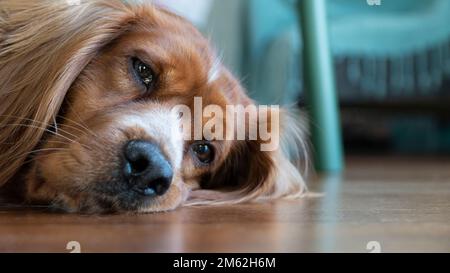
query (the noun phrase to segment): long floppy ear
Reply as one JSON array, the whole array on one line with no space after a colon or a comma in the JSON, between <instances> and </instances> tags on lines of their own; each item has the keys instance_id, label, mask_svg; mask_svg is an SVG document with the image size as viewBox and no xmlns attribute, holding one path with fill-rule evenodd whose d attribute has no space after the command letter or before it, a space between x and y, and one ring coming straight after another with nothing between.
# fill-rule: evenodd
<instances>
[{"instance_id":1,"label":"long floppy ear","mask_svg":"<svg viewBox=\"0 0 450 273\"><path fill-rule=\"evenodd\" d=\"M256 201L280 198L297 198L306 194L307 188L300 170L300 162L305 162L305 172L308 167L307 146L305 141L306 128L299 114L292 110L278 110L279 123L275 122L276 126L279 126L279 144L268 150L261 147L265 143L261 139L241 141L235 145L226 160L218 170L204 180L202 186L203 190L196 190L192 192L186 205L234 204L249 201ZM269 120L274 118L273 112Z\"/></svg>"},{"instance_id":2,"label":"long floppy ear","mask_svg":"<svg viewBox=\"0 0 450 273\"><path fill-rule=\"evenodd\" d=\"M118 0L98 0L82 1L77 5L68 5L71 1L39 0L0 0L0 186L9 181L19 170L28 154L34 149L42 137L47 127L56 117L68 90L79 74L98 52L101 48L119 36L136 18L130 7Z\"/></svg>"}]
</instances>

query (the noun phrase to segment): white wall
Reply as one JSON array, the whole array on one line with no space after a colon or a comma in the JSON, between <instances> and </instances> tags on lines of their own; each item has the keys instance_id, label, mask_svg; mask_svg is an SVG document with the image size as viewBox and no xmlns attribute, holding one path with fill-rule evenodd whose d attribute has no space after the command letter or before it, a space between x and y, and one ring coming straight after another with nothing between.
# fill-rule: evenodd
<instances>
[{"instance_id":1,"label":"white wall","mask_svg":"<svg viewBox=\"0 0 450 273\"><path fill-rule=\"evenodd\" d=\"M205 27L207 23L208 16L210 12L212 4L214 0L153 0L153 2L157 3L162 6L166 7L178 14L188 19L195 24L200 27Z\"/></svg>"}]
</instances>

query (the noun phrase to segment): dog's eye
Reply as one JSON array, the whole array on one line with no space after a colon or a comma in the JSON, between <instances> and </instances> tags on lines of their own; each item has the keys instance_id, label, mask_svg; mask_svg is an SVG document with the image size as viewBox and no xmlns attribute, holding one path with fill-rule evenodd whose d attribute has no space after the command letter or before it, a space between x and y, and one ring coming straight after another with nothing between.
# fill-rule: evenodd
<instances>
[{"instance_id":1,"label":"dog's eye","mask_svg":"<svg viewBox=\"0 0 450 273\"><path fill-rule=\"evenodd\" d=\"M204 164L210 164L214 159L214 151L213 147L210 144L206 143L200 142L198 143L194 143L191 147L192 150L194 154L199 161Z\"/></svg>"},{"instance_id":2,"label":"dog's eye","mask_svg":"<svg viewBox=\"0 0 450 273\"><path fill-rule=\"evenodd\" d=\"M151 67L140 60L134 57L133 62L133 68L138 78L144 86L148 89L151 87L155 79L155 74Z\"/></svg>"}]
</instances>

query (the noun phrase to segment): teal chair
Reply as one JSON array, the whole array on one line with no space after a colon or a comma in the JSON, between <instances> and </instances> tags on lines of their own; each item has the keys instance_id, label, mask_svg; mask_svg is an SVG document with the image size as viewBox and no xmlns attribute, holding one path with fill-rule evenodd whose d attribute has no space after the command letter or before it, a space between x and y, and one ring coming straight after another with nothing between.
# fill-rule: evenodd
<instances>
[{"instance_id":1,"label":"teal chair","mask_svg":"<svg viewBox=\"0 0 450 273\"><path fill-rule=\"evenodd\" d=\"M252 75L249 80L249 85L252 97L264 104L272 103L285 104L292 104L298 97L299 90L306 90L306 109L309 115L312 147L312 153L315 163L315 169L320 172L340 172L344 167L340 123L332 60L328 42L328 34L326 18L326 1L322 0L254 0L248 2L249 23L248 30L248 59L245 74ZM302 18L299 23L301 35L304 41L302 59L292 59L292 53L298 45L293 43L299 39L293 36L291 31L292 21L296 18ZM295 67L299 60L303 64L303 68L298 71L292 71L287 67ZM270 41L278 40L275 44ZM295 77L299 81L292 81Z\"/></svg>"},{"instance_id":2,"label":"teal chair","mask_svg":"<svg viewBox=\"0 0 450 273\"><path fill-rule=\"evenodd\" d=\"M321 0L231 0L225 1L215 0L208 25L203 28L204 32L210 34L213 40L223 52L225 63L237 74L241 76L252 97L260 103L265 104L272 104L291 105L297 101L299 90L304 89L291 79L298 79L298 83L302 84L302 78L308 79L306 83L308 92L308 103L306 109L310 111L312 141L316 170L327 172L340 172L343 167L341 137L333 73L327 38L327 32L325 12L325 2ZM301 24L306 42L304 48L307 58L300 61L305 63L304 71L309 72L302 76L300 70L290 73L288 67L297 66L298 60L291 57L291 53L295 51L295 47L279 47L271 51L271 42L281 34L287 41L282 41L283 46L297 40L286 32L297 18L302 17L305 22ZM241 14L245 16L235 16L234 20L229 21L229 14ZM295 5L304 16L297 16Z\"/></svg>"},{"instance_id":3,"label":"teal chair","mask_svg":"<svg viewBox=\"0 0 450 273\"><path fill-rule=\"evenodd\" d=\"M325 161L338 162L339 156L326 156L327 151L337 150L322 148L329 146L334 147L338 145L323 145L319 143L337 143L328 140L336 130L329 129L326 114L331 115L334 110L330 108L320 109L314 101L331 98L321 93L333 89L314 88L318 83L327 86L328 78L324 72L314 73L322 67L318 60L325 58L327 50L318 48L325 44L311 45L325 29L313 24L303 26L297 23L299 15L304 14L302 21L306 24L320 18L310 8L314 5L324 11L326 5L328 16L330 41L335 67L339 69L339 74L336 78L341 106L376 104L417 100L421 103L433 100L444 106L449 97L448 80L450 76L450 29L448 25L450 14L450 0L406 0L382 1L380 6L371 6L364 0L328 0L324 1L290 0L249 0L248 17L247 43L249 60L245 60L245 65L250 68L242 74L250 76L247 82L254 98L264 104L273 103L290 104L300 98L313 117L312 126L317 168L321 170L332 170L331 165ZM395 141L404 144L404 131L394 129ZM425 146L427 132L419 146L408 142L408 149ZM310 65L300 68L298 59ZM433 136L445 139L448 133ZM395 128L404 128L401 124L391 124ZM309 82L307 91L302 76ZM442 145L448 145L449 141L444 140ZM319 75L322 83L313 75ZM321 55L311 54L318 51Z\"/></svg>"},{"instance_id":4,"label":"teal chair","mask_svg":"<svg viewBox=\"0 0 450 273\"><path fill-rule=\"evenodd\" d=\"M343 168L343 152L338 103L336 89L333 64L328 39L328 29L326 17L326 9L325 0L300 0L298 3L298 10L300 14L301 22L301 30L304 42L303 51L303 66L306 96L307 100L310 118L310 126L313 148L313 152L316 170L323 172L340 172Z\"/></svg>"}]
</instances>

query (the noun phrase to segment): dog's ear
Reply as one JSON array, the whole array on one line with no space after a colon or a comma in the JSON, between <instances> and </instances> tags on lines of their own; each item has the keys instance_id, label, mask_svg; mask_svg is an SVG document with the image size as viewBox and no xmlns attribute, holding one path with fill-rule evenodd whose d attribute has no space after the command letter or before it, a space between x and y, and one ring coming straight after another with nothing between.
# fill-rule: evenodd
<instances>
[{"instance_id":1,"label":"dog's ear","mask_svg":"<svg viewBox=\"0 0 450 273\"><path fill-rule=\"evenodd\" d=\"M0 0L0 186L7 182L19 170L28 154L34 149L42 137L46 129L56 118L68 90L79 74L98 52L103 47L122 34L134 20L132 9L121 1L104 1L100 0L82 1L78 4L70 5L70 1L26 0Z\"/></svg>"},{"instance_id":2,"label":"dog's ear","mask_svg":"<svg viewBox=\"0 0 450 273\"><path fill-rule=\"evenodd\" d=\"M299 169L299 162L307 162L307 146L305 142L305 128L298 113L276 108L269 108L271 111L259 111L258 120L259 129L267 127L275 139L263 139L260 134L256 140L237 141L223 164L215 171L204 177L201 185L203 190L193 190L187 205L240 203L245 201L281 198L296 198L305 194L307 189Z\"/></svg>"}]
</instances>

